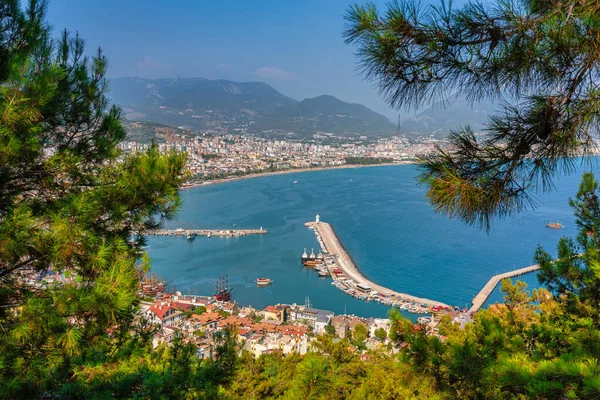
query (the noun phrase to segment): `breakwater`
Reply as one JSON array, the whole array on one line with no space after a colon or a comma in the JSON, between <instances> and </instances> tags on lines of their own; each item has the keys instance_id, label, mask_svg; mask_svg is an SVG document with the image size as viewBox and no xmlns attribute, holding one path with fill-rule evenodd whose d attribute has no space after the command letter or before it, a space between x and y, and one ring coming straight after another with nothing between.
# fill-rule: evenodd
<instances>
[{"instance_id":1,"label":"breakwater","mask_svg":"<svg viewBox=\"0 0 600 400\"><path fill-rule=\"evenodd\" d=\"M354 282L352 286L358 291L365 293L364 299L376 299L390 305L400 306L400 303L412 302L415 312L419 311L424 307L450 307L441 302L397 292L377 284L369 280L361 274L352 260L341 244L338 238L330 224L325 222L308 222L304 224L315 231L318 240L323 252L326 256L333 257L335 261L335 267L330 268L334 280L334 284L343 280L346 283ZM343 274L343 278L334 272L337 267Z\"/></svg>"},{"instance_id":2,"label":"breakwater","mask_svg":"<svg viewBox=\"0 0 600 400\"><path fill-rule=\"evenodd\" d=\"M151 236L187 236L191 235L200 236L223 236L227 237L236 236L243 236L257 234L265 234L269 232L261 227L260 229L221 229L217 230L201 229L185 229L181 228L172 230L159 230L146 232L145 234Z\"/></svg>"},{"instance_id":3,"label":"breakwater","mask_svg":"<svg viewBox=\"0 0 600 400\"><path fill-rule=\"evenodd\" d=\"M473 300L471 308L470 307L469 312L473 313L478 311L483 305L488 298L494 290L500 281L504 279L513 277L529 273L539 269L540 268L538 264L534 265L511 271L495 275L491 278L483 288L477 295Z\"/></svg>"}]
</instances>

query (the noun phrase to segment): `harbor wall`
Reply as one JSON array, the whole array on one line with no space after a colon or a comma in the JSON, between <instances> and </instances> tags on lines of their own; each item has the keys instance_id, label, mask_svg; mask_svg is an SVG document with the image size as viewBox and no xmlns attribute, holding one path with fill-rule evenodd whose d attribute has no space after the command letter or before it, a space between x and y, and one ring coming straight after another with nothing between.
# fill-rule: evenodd
<instances>
[{"instance_id":1,"label":"harbor wall","mask_svg":"<svg viewBox=\"0 0 600 400\"><path fill-rule=\"evenodd\" d=\"M448 307L444 303L430 299L422 298L395 291L377 284L366 278L358 269L355 264L342 245L330 224L322 221L318 222L309 222L304 225L313 228L320 237L324 246L324 250L336 259L336 263L345 276L358 284L365 285L385 296L397 298L399 300L405 300L433 307L439 306Z\"/></svg>"}]
</instances>

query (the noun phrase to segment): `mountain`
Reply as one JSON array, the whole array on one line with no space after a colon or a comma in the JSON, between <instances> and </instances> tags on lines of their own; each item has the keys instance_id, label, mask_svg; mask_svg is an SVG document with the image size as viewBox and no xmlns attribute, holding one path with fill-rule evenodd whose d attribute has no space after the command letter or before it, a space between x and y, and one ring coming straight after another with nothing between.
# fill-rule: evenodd
<instances>
[{"instance_id":1,"label":"mountain","mask_svg":"<svg viewBox=\"0 0 600 400\"><path fill-rule=\"evenodd\" d=\"M453 96L450 100L444 103L438 102L415 115L409 118L401 120L400 125L400 131L404 133L413 133L434 134L441 137L446 136L452 130L469 125L476 132L480 132L484 130L489 117L501 110L500 102L486 101L473 104L459 97Z\"/></svg>"},{"instance_id":2,"label":"mountain","mask_svg":"<svg viewBox=\"0 0 600 400\"><path fill-rule=\"evenodd\" d=\"M357 135L390 136L396 134L396 126L385 117L359 104L347 103L332 96L326 95L300 101L287 97L264 82L236 82L225 80L210 80L201 78L171 79L115 78L111 82L111 89L109 96L113 102L123 107L125 118L135 121L147 120L162 124L202 130L221 129L244 131L251 133L272 132L285 133L292 132L304 136L310 136L317 132L327 132L349 136Z\"/></svg>"}]
</instances>

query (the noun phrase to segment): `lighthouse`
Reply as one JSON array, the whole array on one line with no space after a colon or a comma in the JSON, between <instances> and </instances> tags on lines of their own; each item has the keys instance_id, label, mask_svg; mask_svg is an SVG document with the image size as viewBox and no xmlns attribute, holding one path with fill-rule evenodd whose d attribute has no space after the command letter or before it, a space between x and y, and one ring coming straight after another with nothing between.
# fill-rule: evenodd
<instances>
[{"instance_id":1,"label":"lighthouse","mask_svg":"<svg viewBox=\"0 0 600 400\"><path fill-rule=\"evenodd\" d=\"M315 222L318 223L316 224L320 223L320 217L318 213L316 216Z\"/></svg>"}]
</instances>

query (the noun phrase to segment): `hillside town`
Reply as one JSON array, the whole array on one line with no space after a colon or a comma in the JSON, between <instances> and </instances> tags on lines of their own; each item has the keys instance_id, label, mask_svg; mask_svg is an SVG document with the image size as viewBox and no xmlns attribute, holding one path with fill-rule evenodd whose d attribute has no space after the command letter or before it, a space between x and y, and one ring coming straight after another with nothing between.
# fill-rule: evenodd
<instances>
[{"instance_id":1,"label":"hillside town","mask_svg":"<svg viewBox=\"0 0 600 400\"><path fill-rule=\"evenodd\" d=\"M250 306L241 306L231 301L218 301L214 297L183 295L177 291L175 294L166 294L160 299L153 302L143 302L142 307L143 317L155 325L157 329L153 337L153 346L169 345L178 335L196 346L198 358L212 357L218 333L228 328L233 330L240 346L240 351L246 350L254 357L275 352L285 355L293 353L304 354L314 349L314 342L318 336L328 334L334 336L336 340L353 338L352 350L362 355L369 350L380 349L393 352L399 351L397 345L388 338L390 323L389 319L371 318L363 318L352 315L335 315L330 311L313 308L308 305L286 304L270 305L263 309L256 309ZM437 334L435 326L440 321L424 317L414 327L425 327L433 334ZM363 328L365 337L357 339L356 332Z\"/></svg>"},{"instance_id":2,"label":"hillside town","mask_svg":"<svg viewBox=\"0 0 600 400\"><path fill-rule=\"evenodd\" d=\"M350 351L367 356L368 351L377 349L396 354L404 345L393 337L390 320L381 318L365 318L353 315L336 315L331 311L313 307L307 298L304 304L274 304L261 309L239 304L231 298L231 291L226 287L214 295L193 295L167 289L163 280L155 274L143 274L140 270L140 280L138 294L142 300L137 319L140 326L150 327L153 347L168 346L178 337L195 346L198 358L212 358L221 333L227 329L232 330L240 352L246 351L256 358L263 354L278 353L285 355L295 353L302 355L316 350L315 343L320 335L328 335L336 341L348 338ZM20 271L19 276L21 283L35 291L75 283L75 277L66 271L58 272L49 268L40 272L30 269ZM414 325L415 329L423 329L428 334L444 339L438 332L438 326L445 315L449 320L462 326L465 322L465 313L458 310L430 308L428 316L419 316ZM16 316L20 313L21 306L16 303L10 307Z\"/></svg>"},{"instance_id":3,"label":"hillside town","mask_svg":"<svg viewBox=\"0 0 600 400\"><path fill-rule=\"evenodd\" d=\"M307 141L275 140L252 136L226 134L219 136L209 134L193 135L180 133L167 136L166 142L157 145L161 152L172 150L185 151L188 155L188 166L191 173L190 184L243 175L299 169L337 167L349 164L374 164L410 162L420 155L430 154L440 141L432 137L412 138L397 136L370 141L364 136L355 141L325 133L314 134L314 140ZM151 144L135 141L124 141L120 147L127 153L147 149Z\"/></svg>"}]
</instances>

